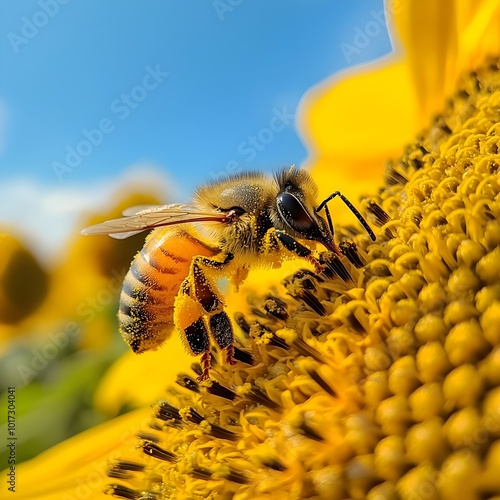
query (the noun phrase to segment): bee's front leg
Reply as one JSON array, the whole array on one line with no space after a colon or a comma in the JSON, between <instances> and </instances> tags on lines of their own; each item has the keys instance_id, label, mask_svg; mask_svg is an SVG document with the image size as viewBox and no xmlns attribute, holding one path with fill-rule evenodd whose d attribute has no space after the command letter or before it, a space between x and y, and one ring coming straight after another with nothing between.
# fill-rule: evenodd
<instances>
[{"instance_id":1,"label":"bee's front leg","mask_svg":"<svg viewBox=\"0 0 500 500\"><path fill-rule=\"evenodd\" d=\"M323 267L319 261L313 256L311 250L303 245L297 241L291 236L281 231L277 230L273 232L278 241L288 250L294 253L298 256L307 260L313 264L315 268L316 273L321 274L323 271Z\"/></svg>"}]
</instances>

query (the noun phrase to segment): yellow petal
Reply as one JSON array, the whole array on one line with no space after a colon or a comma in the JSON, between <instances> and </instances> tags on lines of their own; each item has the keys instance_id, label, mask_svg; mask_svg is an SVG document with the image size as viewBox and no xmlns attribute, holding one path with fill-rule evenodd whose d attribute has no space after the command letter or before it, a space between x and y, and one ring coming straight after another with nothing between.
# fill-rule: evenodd
<instances>
[{"instance_id":1,"label":"yellow petal","mask_svg":"<svg viewBox=\"0 0 500 500\"><path fill-rule=\"evenodd\" d=\"M329 81L308 95L304 101L302 120L302 132L311 150L311 157L307 164L314 169L314 175L320 189L320 198L338 189L354 202L361 192L373 192L374 188L382 180L384 161L398 153L404 144L408 143L415 134L416 103L411 89L408 68L403 64L388 64L382 69L379 63L367 65L339 76ZM385 61L393 62L390 58Z\"/></svg>"},{"instance_id":2,"label":"yellow petal","mask_svg":"<svg viewBox=\"0 0 500 500\"><path fill-rule=\"evenodd\" d=\"M97 408L108 415L116 415L124 405L138 407L149 404L162 397L166 387L174 384L178 373L188 371L191 364L197 360L186 352L178 335L174 333L170 339L156 351L148 351L138 355L131 351L127 352L113 364L104 376L96 392L94 403Z\"/></svg>"},{"instance_id":3,"label":"yellow petal","mask_svg":"<svg viewBox=\"0 0 500 500\"><path fill-rule=\"evenodd\" d=\"M442 109L446 98L451 96L460 74L478 67L487 57L500 54L500 3L496 0L475 1L471 0L441 0L437 2L433 0L420 0L416 2L393 2L392 6L399 35L404 46L408 66L411 74L413 90L417 98L419 113L419 126L424 126L432 115Z\"/></svg>"},{"instance_id":4,"label":"yellow petal","mask_svg":"<svg viewBox=\"0 0 500 500\"><path fill-rule=\"evenodd\" d=\"M110 481L106 473L108 462L111 458L128 456L137 440L136 432L145 427L150 418L151 409L147 407L107 422L67 440L52 448L33 459L18 466L16 472L16 487L15 498L19 500L71 500L79 498L92 499L103 499L103 489ZM6 478L4 470L1 478Z\"/></svg>"}]
</instances>

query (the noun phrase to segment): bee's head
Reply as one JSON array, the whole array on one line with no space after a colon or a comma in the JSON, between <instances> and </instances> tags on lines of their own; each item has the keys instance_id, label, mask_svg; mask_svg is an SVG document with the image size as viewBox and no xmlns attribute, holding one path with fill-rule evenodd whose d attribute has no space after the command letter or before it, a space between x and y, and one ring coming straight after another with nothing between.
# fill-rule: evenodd
<instances>
[{"instance_id":1,"label":"bee's head","mask_svg":"<svg viewBox=\"0 0 500 500\"><path fill-rule=\"evenodd\" d=\"M291 170L282 170L276 178L279 188L278 194L276 198L275 227L286 232L292 236L303 239L316 241L324 245L328 250L335 251L333 236L323 218L316 213L315 209L317 193L317 187L308 173L304 170Z\"/></svg>"}]
</instances>

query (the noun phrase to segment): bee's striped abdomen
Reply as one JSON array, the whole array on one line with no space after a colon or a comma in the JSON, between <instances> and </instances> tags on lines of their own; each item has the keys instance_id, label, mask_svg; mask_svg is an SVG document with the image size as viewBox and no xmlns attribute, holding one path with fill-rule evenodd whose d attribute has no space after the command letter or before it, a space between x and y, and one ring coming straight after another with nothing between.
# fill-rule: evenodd
<instances>
[{"instance_id":1,"label":"bee's striped abdomen","mask_svg":"<svg viewBox=\"0 0 500 500\"><path fill-rule=\"evenodd\" d=\"M121 335L136 353L158 348L171 334L173 327L173 315L174 301L182 282L188 274L192 258L198 255L212 256L216 252L185 232L168 228L154 229L147 238L144 247L135 257L125 278L121 294L118 316Z\"/></svg>"}]
</instances>

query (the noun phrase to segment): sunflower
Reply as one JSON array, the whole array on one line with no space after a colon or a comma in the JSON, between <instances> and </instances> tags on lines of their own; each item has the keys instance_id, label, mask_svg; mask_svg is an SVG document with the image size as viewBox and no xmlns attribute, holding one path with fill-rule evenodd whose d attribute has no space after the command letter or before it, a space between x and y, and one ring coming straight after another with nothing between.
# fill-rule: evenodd
<instances>
[{"instance_id":1,"label":"sunflower","mask_svg":"<svg viewBox=\"0 0 500 500\"><path fill-rule=\"evenodd\" d=\"M198 383L194 372L181 373L152 408L139 409L65 442L18 468L18 498L43 499L102 498L102 491L123 499L343 499L493 498L500 493L500 138L500 5L496 2L419 2L388 5L387 13L404 46L392 59L357 71L354 77L313 91L306 101L303 130L311 145L311 166L320 186L332 186L350 195L356 188L372 193L362 204L373 225L378 228L375 243L349 226L336 226L346 258L335 262L320 276L307 269L296 269L276 284L267 273L253 276L259 290L268 282L267 294L253 290L251 280L240 294L227 296L241 331L236 357L239 362L231 368L215 359L210 381ZM136 390L156 381L144 379L136 382ZM385 160L385 181L377 180ZM248 303L242 304L241 295L248 295Z\"/></svg>"}]
</instances>

